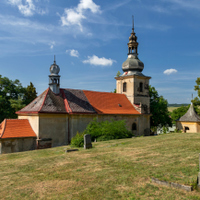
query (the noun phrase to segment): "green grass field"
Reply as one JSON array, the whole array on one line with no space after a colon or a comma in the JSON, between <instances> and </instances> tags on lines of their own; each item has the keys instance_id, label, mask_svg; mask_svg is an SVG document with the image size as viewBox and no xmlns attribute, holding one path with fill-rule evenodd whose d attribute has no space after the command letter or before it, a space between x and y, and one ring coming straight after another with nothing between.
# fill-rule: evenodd
<instances>
[{"instance_id":1,"label":"green grass field","mask_svg":"<svg viewBox=\"0 0 200 200\"><path fill-rule=\"evenodd\" d=\"M82 199L94 200L103 199L127 199L131 200L140 199L155 199L160 200L165 199L169 200L173 199L178 200L189 199L191 200L200 199L200 194L198 191L188 192L155 184L151 182L151 177L172 182L188 185L195 185L199 168L198 164L199 160L200 146L200 134L176 133L157 136L132 138L93 143L94 148L87 150L81 149L77 152L64 153L64 149L68 146L34 151L10 154L0 155L0 199L7 199Z\"/></svg>"}]
</instances>

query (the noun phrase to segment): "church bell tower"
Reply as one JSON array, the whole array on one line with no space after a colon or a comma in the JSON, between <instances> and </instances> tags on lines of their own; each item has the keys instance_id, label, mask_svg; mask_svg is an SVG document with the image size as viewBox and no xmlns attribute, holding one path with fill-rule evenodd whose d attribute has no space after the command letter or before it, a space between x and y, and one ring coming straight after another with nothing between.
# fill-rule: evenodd
<instances>
[{"instance_id":1,"label":"church bell tower","mask_svg":"<svg viewBox=\"0 0 200 200\"><path fill-rule=\"evenodd\" d=\"M55 55L54 57L54 62L50 67L50 72L51 74L49 76L49 86L52 91L56 94L59 94L60 90L60 75L58 75L58 74L60 70L59 66L56 64Z\"/></svg>"},{"instance_id":2,"label":"church bell tower","mask_svg":"<svg viewBox=\"0 0 200 200\"><path fill-rule=\"evenodd\" d=\"M134 31L134 19L133 21L132 30L131 34L129 38L128 47L128 57L126 61L122 64L122 69L124 73L121 76L115 77L116 81L116 92L118 93L125 94L129 100L140 113L145 114L149 114L150 112L150 107L149 86L149 79L151 79L151 77L146 76L142 74L142 73L144 66L143 62L139 60L138 55L138 46L137 37Z\"/></svg>"}]
</instances>

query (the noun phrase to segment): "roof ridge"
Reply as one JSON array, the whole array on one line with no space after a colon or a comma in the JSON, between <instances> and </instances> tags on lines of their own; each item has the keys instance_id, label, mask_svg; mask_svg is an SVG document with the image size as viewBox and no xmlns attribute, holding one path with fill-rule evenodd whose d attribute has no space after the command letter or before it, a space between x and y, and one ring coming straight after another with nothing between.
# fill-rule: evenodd
<instances>
[{"instance_id":1,"label":"roof ridge","mask_svg":"<svg viewBox=\"0 0 200 200\"><path fill-rule=\"evenodd\" d=\"M48 87L47 91L43 100L42 104L39 109L38 112L38 114L41 110L43 106L46 99L48 93L50 89L50 87Z\"/></svg>"},{"instance_id":2,"label":"roof ridge","mask_svg":"<svg viewBox=\"0 0 200 200\"><path fill-rule=\"evenodd\" d=\"M127 96L124 94L111 92L99 91L86 90L82 90L84 93L84 91L89 92L103 93L114 95L122 95Z\"/></svg>"},{"instance_id":3,"label":"roof ridge","mask_svg":"<svg viewBox=\"0 0 200 200\"><path fill-rule=\"evenodd\" d=\"M27 108L25 107L27 107L34 101L38 98L44 93L49 89L47 89L43 92L32 101L24 107L21 109L15 112L15 114L20 114L21 112L25 112L20 110Z\"/></svg>"},{"instance_id":4,"label":"roof ridge","mask_svg":"<svg viewBox=\"0 0 200 200\"><path fill-rule=\"evenodd\" d=\"M7 119L4 119L5 122L4 125L2 133L0 137L1 137L1 139L4 134L6 125Z\"/></svg>"},{"instance_id":5,"label":"roof ridge","mask_svg":"<svg viewBox=\"0 0 200 200\"><path fill-rule=\"evenodd\" d=\"M70 107L67 99L64 93L64 89L60 89L63 97L64 99L64 103L66 111L67 112L69 113L72 112L71 108Z\"/></svg>"},{"instance_id":6,"label":"roof ridge","mask_svg":"<svg viewBox=\"0 0 200 200\"><path fill-rule=\"evenodd\" d=\"M78 91L76 90L80 91L84 91L82 92L86 91L91 92L106 93L113 94L117 94L122 95L119 93L110 92L102 91L97 91L91 90L87 90L83 89L85 90L81 89L77 89L67 88L59 88L62 90L74 90ZM124 95L124 94L123 93L123 95Z\"/></svg>"}]
</instances>

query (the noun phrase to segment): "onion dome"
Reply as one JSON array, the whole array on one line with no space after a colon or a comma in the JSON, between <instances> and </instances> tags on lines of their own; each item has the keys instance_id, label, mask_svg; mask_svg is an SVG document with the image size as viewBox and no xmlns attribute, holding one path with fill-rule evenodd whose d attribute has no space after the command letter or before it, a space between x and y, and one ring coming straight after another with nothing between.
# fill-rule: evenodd
<instances>
[{"instance_id":1,"label":"onion dome","mask_svg":"<svg viewBox=\"0 0 200 200\"><path fill-rule=\"evenodd\" d=\"M60 69L58 65L56 64L55 57L54 58L54 63L51 65L50 70L51 75L58 75L58 74L60 71Z\"/></svg>"},{"instance_id":2,"label":"onion dome","mask_svg":"<svg viewBox=\"0 0 200 200\"><path fill-rule=\"evenodd\" d=\"M135 35L134 28L134 19L133 21L132 32L130 37L129 38L128 49L128 57L126 61L122 64L122 69L124 72L123 76L124 75L131 75L135 74L140 75L144 75L141 73L143 70L144 66L143 62L139 60L138 56L138 52L137 48L138 48L137 36Z\"/></svg>"}]
</instances>

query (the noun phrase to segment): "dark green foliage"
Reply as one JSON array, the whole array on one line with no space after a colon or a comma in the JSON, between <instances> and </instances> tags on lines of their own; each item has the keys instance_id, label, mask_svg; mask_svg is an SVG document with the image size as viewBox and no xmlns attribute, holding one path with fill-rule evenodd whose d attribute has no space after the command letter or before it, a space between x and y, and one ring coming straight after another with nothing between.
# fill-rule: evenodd
<instances>
[{"instance_id":1,"label":"dark green foliage","mask_svg":"<svg viewBox=\"0 0 200 200\"><path fill-rule=\"evenodd\" d=\"M71 146L78 147L83 147L84 143L84 135L85 133L84 132L82 133L77 132L76 136L72 138L71 142Z\"/></svg>"},{"instance_id":2,"label":"dark green foliage","mask_svg":"<svg viewBox=\"0 0 200 200\"><path fill-rule=\"evenodd\" d=\"M71 141L71 145L77 147L83 147L84 143L84 134L89 134L91 135L91 139L93 142L96 138L97 141L104 141L108 140L125 138L129 138L133 136L131 132L126 129L126 125L124 120L118 121L114 121L113 119L110 123L109 121L97 122L97 121L96 117L94 120L89 123L86 129L83 133L77 133L75 137L73 137Z\"/></svg>"},{"instance_id":3,"label":"dark green foliage","mask_svg":"<svg viewBox=\"0 0 200 200\"><path fill-rule=\"evenodd\" d=\"M34 100L37 96L36 89L32 83L33 82L30 82L30 86L29 84L25 89L24 97L23 100L24 98L24 103L27 105Z\"/></svg>"},{"instance_id":4,"label":"dark green foliage","mask_svg":"<svg viewBox=\"0 0 200 200\"><path fill-rule=\"evenodd\" d=\"M35 89L32 83L26 88L25 88L21 85L20 81L16 79L16 80L13 81L7 78L8 77L2 77L0 74L0 122L4 120L6 118L15 118L18 116L14 113L19 110L29 103L31 101L34 99L36 94Z\"/></svg>"},{"instance_id":5,"label":"dark green foliage","mask_svg":"<svg viewBox=\"0 0 200 200\"><path fill-rule=\"evenodd\" d=\"M185 114L189 108L189 104L188 106L182 106L176 109L171 112L171 117L173 121L174 124L176 121L177 120Z\"/></svg>"},{"instance_id":6,"label":"dark green foliage","mask_svg":"<svg viewBox=\"0 0 200 200\"><path fill-rule=\"evenodd\" d=\"M198 97L195 97L192 101L192 102L194 106L194 108L197 114L200 115L200 107L199 109L200 105L200 76L198 79L197 77L196 84L194 87L194 90L197 91Z\"/></svg>"},{"instance_id":7,"label":"dark green foliage","mask_svg":"<svg viewBox=\"0 0 200 200\"><path fill-rule=\"evenodd\" d=\"M18 98L21 98L24 91L24 90L21 84L17 79L14 81L10 80L6 77L2 77L0 74L0 122L3 121L4 118L16 118L15 109L14 105L13 107L12 104L13 102L18 100ZM14 101L9 101L12 100Z\"/></svg>"},{"instance_id":8,"label":"dark green foliage","mask_svg":"<svg viewBox=\"0 0 200 200\"><path fill-rule=\"evenodd\" d=\"M87 127L85 132L86 134L90 134L91 136L92 141L94 141L96 139L98 141L103 141L107 140L124 138L128 138L133 136L131 132L126 129L126 125L124 120L118 121L114 121L113 119L110 123L109 121L97 122L97 121L96 117L94 120L89 123Z\"/></svg>"},{"instance_id":9,"label":"dark green foliage","mask_svg":"<svg viewBox=\"0 0 200 200\"><path fill-rule=\"evenodd\" d=\"M159 96L157 91L156 91L154 87L149 86L150 105L150 111L152 115L150 121L151 127L157 127L158 125L165 126L170 126L172 125L172 121L169 115L168 108L168 104L167 100L162 97L164 96Z\"/></svg>"},{"instance_id":10,"label":"dark green foliage","mask_svg":"<svg viewBox=\"0 0 200 200\"><path fill-rule=\"evenodd\" d=\"M193 104L196 112L197 112L198 115L200 115L200 108L199 110L200 102L200 98L199 100L200 94L200 78L197 78L196 83L195 87L194 85L194 90L197 91L198 97L195 97L192 101Z\"/></svg>"}]
</instances>

